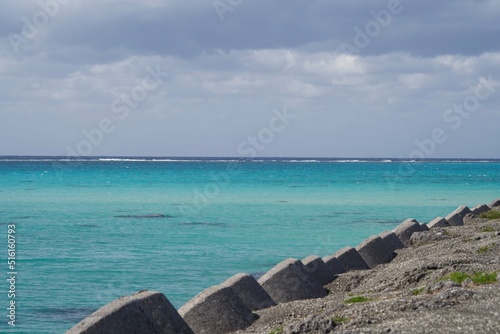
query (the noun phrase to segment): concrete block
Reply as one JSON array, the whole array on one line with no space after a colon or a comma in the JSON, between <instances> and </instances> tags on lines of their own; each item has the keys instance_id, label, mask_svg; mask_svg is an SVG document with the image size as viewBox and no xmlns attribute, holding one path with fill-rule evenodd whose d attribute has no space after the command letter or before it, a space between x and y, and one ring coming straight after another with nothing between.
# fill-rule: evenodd
<instances>
[{"instance_id":1,"label":"concrete block","mask_svg":"<svg viewBox=\"0 0 500 334\"><path fill-rule=\"evenodd\" d=\"M393 252L398 249L401 249L405 247L405 246L393 231L386 231L378 235L382 240L387 247Z\"/></svg>"},{"instance_id":2,"label":"concrete block","mask_svg":"<svg viewBox=\"0 0 500 334\"><path fill-rule=\"evenodd\" d=\"M331 256L324 257L323 260L326 266L329 267L333 275L338 275L346 272L344 268L340 262L335 256L336 255L329 255Z\"/></svg>"},{"instance_id":3,"label":"concrete block","mask_svg":"<svg viewBox=\"0 0 500 334\"><path fill-rule=\"evenodd\" d=\"M187 324L167 298L165 295L159 292L143 290L131 296L133 298L141 301L145 307L151 314L165 334L171 334L175 333L184 334L194 334L191 328Z\"/></svg>"},{"instance_id":4,"label":"concrete block","mask_svg":"<svg viewBox=\"0 0 500 334\"><path fill-rule=\"evenodd\" d=\"M189 334L193 334L193 332L164 295L158 292L150 291L142 291L131 296L122 297L104 306L86 318L65 333L70 334L107 334L134 333L172 334L176 333Z\"/></svg>"},{"instance_id":5,"label":"concrete block","mask_svg":"<svg viewBox=\"0 0 500 334\"><path fill-rule=\"evenodd\" d=\"M484 204L479 204L472 208L471 210L474 215L478 216L483 213L490 211L490 207Z\"/></svg>"},{"instance_id":6,"label":"concrete block","mask_svg":"<svg viewBox=\"0 0 500 334\"><path fill-rule=\"evenodd\" d=\"M310 277L310 280L317 283L322 286L330 283L335 279L335 274L331 271L330 267L326 265L322 258L314 255L312 255L302 260L306 270Z\"/></svg>"},{"instance_id":7,"label":"concrete block","mask_svg":"<svg viewBox=\"0 0 500 334\"><path fill-rule=\"evenodd\" d=\"M356 247L356 249L359 254L370 268L373 268L380 264L387 263L391 261L394 257L393 252L387 247L379 236L373 236L368 238Z\"/></svg>"},{"instance_id":8,"label":"concrete block","mask_svg":"<svg viewBox=\"0 0 500 334\"><path fill-rule=\"evenodd\" d=\"M335 253L334 255L343 267L345 271L356 270L360 270L369 269L369 267L363 259L359 254L355 248L349 247L344 247L344 248Z\"/></svg>"},{"instance_id":9,"label":"concrete block","mask_svg":"<svg viewBox=\"0 0 500 334\"><path fill-rule=\"evenodd\" d=\"M224 286L218 285L203 291L188 302L179 309L179 313L196 334L228 333L244 329L250 325L259 317L251 312L251 311L236 294L231 288Z\"/></svg>"},{"instance_id":10,"label":"concrete block","mask_svg":"<svg viewBox=\"0 0 500 334\"><path fill-rule=\"evenodd\" d=\"M462 226L464 223L463 219L467 214L471 213L471 210L466 206L461 206L448 215L445 218L451 226Z\"/></svg>"},{"instance_id":11,"label":"concrete block","mask_svg":"<svg viewBox=\"0 0 500 334\"><path fill-rule=\"evenodd\" d=\"M327 295L327 292L321 285L311 281L308 273L302 262L296 259L286 259L274 267L260 278L258 281L271 297L278 303L283 303L298 300L306 299L321 298Z\"/></svg>"},{"instance_id":12,"label":"concrete block","mask_svg":"<svg viewBox=\"0 0 500 334\"><path fill-rule=\"evenodd\" d=\"M428 224L428 227L431 229L441 227L446 227L450 226L446 219L442 217L438 217L434 219Z\"/></svg>"},{"instance_id":13,"label":"concrete block","mask_svg":"<svg viewBox=\"0 0 500 334\"><path fill-rule=\"evenodd\" d=\"M500 206L500 199L495 199L497 200L492 201L489 206L491 208L497 207Z\"/></svg>"},{"instance_id":14,"label":"concrete block","mask_svg":"<svg viewBox=\"0 0 500 334\"><path fill-rule=\"evenodd\" d=\"M421 228L422 233L423 232L428 231L430 230L428 226L426 225L428 224L422 223L420 224Z\"/></svg>"},{"instance_id":15,"label":"concrete block","mask_svg":"<svg viewBox=\"0 0 500 334\"><path fill-rule=\"evenodd\" d=\"M254 277L248 274L236 274L221 284L221 286L228 287L233 290L236 294L251 311L255 311L277 305L271 297L257 281Z\"/></svg>"},{"instance_id":16,"label":"concrete block","mask_svg":"<svg viewBox=\"0 0 500 334\"><path fill-rule=\"evenodd\" d=\"M414 219L408 219L396 227L393 231L398 237L405 246L405 247L409 246L409 242L411 237L411 234L415 232L421 232L422 230L420 224Z\"/></svg>"}]
</instances>

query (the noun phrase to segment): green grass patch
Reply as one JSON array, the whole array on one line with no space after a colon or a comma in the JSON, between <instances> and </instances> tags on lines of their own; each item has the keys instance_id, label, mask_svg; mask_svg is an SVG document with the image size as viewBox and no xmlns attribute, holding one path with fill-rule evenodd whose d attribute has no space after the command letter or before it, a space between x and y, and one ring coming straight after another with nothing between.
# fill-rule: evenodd
<instances>
[{"instance_id":1,"label":"green grass patch","mask_svg":"<svg viewBox=\"0 0 500 334\"><path fill-rule=\"evenodd\" d=\"M478 250L478 253L482 253L480 254L486 253L493 249L493 248L495 245L495 243L493 243L493 244L482 247L481 246Z\"/></svg>"},{"instance_id":2,"label":"green grass patch","mask_svg":"<svg viewBox=\"0 0 500 334\"><path fill-rule=\"evenodd\" d=\"M472 276L469 274L461 272L453 272L444 277L440 280L451 280L461 285L466 279L470 279L476 284L489 284L497 282L497 273L495 272L490 273L478 272L473 274Z\"/></svg>"},{"instance_id":3,"label":"green grass patch","mask_svg":"<svg viewBox=\"0 0 500 334\"><path fill-rule=\"evenodd\" d=\"M484 232L496 232L495 228L491 227L492 226L488 226L483 228L479 231Z\"/></svg>"},{"instance_id":4,"label":"green grass patch","mask_svg":"<svg viewBox=\"0 0 500 334\"><path fill-rule=\"evenodd\" d=\"M421 294L425 289L423 286L422 288L420 288L412 290L412 295L416 296Z\"/></svg>"},{"instance_id":5,"label":"green grass patch","mask_svg":"<svg viewBox=\"0 0 500 334\"><path fill-rule=\"evenodd\" d=\"M480 217L483 218L489 219L491 220L496 219L500 219L500 212L498 211L494 211L493 210L480 214Z\"/></svg>"},{"instance_id":6,"label":"green grass patch","mask_svg":"<svg viewBox=\"0 0 500 334\"><path fill-rule=\"evenodd\" d=\"M369 301L372 299L362 296L356 296L345 300L344 302L345 304L349 304L365 302Z\"/></svg>"},{"instance_id":7,"label":"green grass patch","mask_svg":"<svg viewBox=\"0 0 500 334\"><path fill-rule=\"evenodd\" d=\"M470 278L470 275L466 273L460 272L454 272L450 274L449 275L449 279L459 284L463 284L462 283L465 279Z\"/></svg>"},{"instance_id":8,"label":"green grass patch","mask_svg":"<svg viewBox=\"0 0 500 334\"><path fill-rule=\"evenodd\" d=\"M495 272L490 273L478 272L480 273L475 273L471 278L474 283L479 284L491 284L497 282L497 273Z\"/></svg>"},{"instance_id":9,"label":"green grass patch","mask_svg":"<svg viewBox=\"0 0 500 334\"><path fill-rule=\"evenodd\" d=\"M276 334L283 333L284 329L284 327L282 326L279 327L269 332L269 334Z\"/></svg>"},{"instance_id":10,"label":"green grass patch","mask_svg":"<svg viewBox=\"0 0 500 334\"><path fill-rule=\"evenodd\" d=\"M345 323L349 321L349 318L340 316L337 316L330 319L334 322L334 323L339 324Z\"/></svg>"}]
</instances>

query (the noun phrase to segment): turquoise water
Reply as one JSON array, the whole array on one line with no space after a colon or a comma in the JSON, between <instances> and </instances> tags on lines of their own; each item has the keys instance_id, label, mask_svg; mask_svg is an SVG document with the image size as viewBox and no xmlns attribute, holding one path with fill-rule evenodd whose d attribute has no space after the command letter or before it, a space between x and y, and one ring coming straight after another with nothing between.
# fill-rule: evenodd
<instances>
[{"instance_id":1,"label":"turquoise water","mask_svg":"<svg viewBox=\"0 0 500 334\"><path fill-rule=\"evenodd\" d=\"M7 327L8 285L2 278L0 309L5 310L0 327L1 332L36 333L62 333L96 309L118 297L143 289L160 290L178 308L203 289L221 282L235 273L247 271L258 276L286 257L303 258L312 254L326 256L347 245L355 246L368 236L390 229L409 217L425 222L448 213L461 204L472 206L500 197L500 161L444 161L418 162L355 160L313 160L271 159L255 161L241 161L226 159L165 159L158 161L135 159L93 160L70 162L64 160L0 158L0 226L3 249L7 249L7 224L16 224L17 275L16 288L16 328ZM2 251L0 271L3 279L7 270L7 251Z\"/></svg>"}]
</instances>

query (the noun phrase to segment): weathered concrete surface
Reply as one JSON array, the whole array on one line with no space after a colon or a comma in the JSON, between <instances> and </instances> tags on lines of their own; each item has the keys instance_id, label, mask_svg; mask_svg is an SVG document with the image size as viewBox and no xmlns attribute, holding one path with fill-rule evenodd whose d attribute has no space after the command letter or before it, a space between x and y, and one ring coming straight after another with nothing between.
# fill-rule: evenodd
<instances>
[{"instance_id":1,"label":"weathered concrete surface","mask_svg":"<svg viewBox=\"0 0 500 334\"><path fill-rule=\"evenodd\" d=\"M318 298L323 297L327 295L327 291L319 284L311 281L308 273L302 262L296 259L286 259L274 267L260 278L258 281L271 297L278 303L283 303L296 300Z\"/></svg>"},{"instance_id":2,"label":"weathered concrete surface","mask_svg":"<svg viewBox=\"0 0 500 334\"><path fill-rule=\"evenodd\" d=\"M492 208L500 206L500 199L495 199L497 200L493 200L490 204L489 207Z\"/></svg>"},{"instance_id":3,"label":"weathered concrete surface","mask_svg":"<svg viewBox=\"0 0 500 334\"><path fill-rule=\"evenodd\" d=\"M309 273L310 280L317 283L322 286L323 286L333 281L335 277L335 275L331 270L329 266L327 266L321 257L315 255L311 255L302 260L302 262L306 269L307 273Z\"/></svg>"},{"instance_id":4,"label":"weathered concrete surface","mask_svg":"<svg viewBox=\"0 0 500 334\"><path fill-rule=\"evenodd\" d=\"M422 223L419 225L421 226L421 230L424 231L429 231L429 227L426 225L428 224Z\"/></svg>"},{"instance_id":5,"label":"weathered concrete surface","mask_svg":"<svg viewBox=\"0 0 500 334\"><path fill-rule=\"evenodd\" d=\"M238 297L242 300L246 307L253 311L277 305L271 297L257 281L254 277L248 274L236 274L221 284L221 286L228 287L234 291Z\"/></svg>"},{"instance_id":6,"label":"weathered concrete surface","mask_svg":"<svg viewBox=\"0 0 500 334\"><path fill-rule=\"evenodd\" d=\"M399 249L401 249L405 247L405 246L393 231L385 231L378 235L382 240L387 247L393 252Z\"/></svg>"},{"instance_id":7,"label":"weathered concrete surface","mask_svg":"<svg viewBox=\"0 0 500 334\"><path fill-rule=\"evenodd\" d=\"M398 237L405 246L409 245L410 238L412 233L422 231L422 229L419 223L414 219L408 219L396 227L393 231Z\"/></svg>"},{"instance_id":8,"label":"weathered concrete surface","mask_svg":"<svg viewBox=\"0 0 500 334\"><path fill-rule=\"evenodd\" d=\"M349 247L344 247L333 255L340 263L346 272L352 270L362 270L369 269L369 267L355 248Z\"/></svg>"},{"instance_id":9,"label":"weathered concrete surface","mask_svg":"<svg viewBox=\"0 0 500 334\"><path fill-rule=\"evenodd\" d=\"M131 296L122 297L106 305L98 310L65 333L70 334L109 334L134 333L172 334L176 333L183 334L193 334L191 330L165 296L159 292L149 291L142 291Z\"/></svg>"},{"instance_id":10,"label":"weathered concrete surface","mask_svg":"<svg viewBox=\"0 0 500 334\"><path fill-rule=\"evenodd\" d=\"M356 249L366 263L370 267L368 268L373 268L380 264L389 263L394 257L394 253L387 247L379 236L372 236L363 241L361 244L356 247Z\"/></svg>"},{"instance_id":11,"label":"weathered concrete surface","mask_svg":"<svg viewBox=\"0 0 500 334\"><path fill-rule=\"evenodd\" d=\"M131 296L133 298L141 301L152 315L162 330L164 334L176 333L183 334L192 334L194 333L163 293L151 291L143 290Z\"/></svg>"},{"instance_id":12,"label":"weathered concrete surface","mask_svg":"<svg viewBox=\"0 0 500 334\"><path fill-rule=\"evenodd\" d=\"M483 213L487 212L491 210L489 206L485 204L479 204L472 208L471 211L474 215L478 216Z\"/></svg>"},{"instance_id":13,"label":"weathered concrete surface","mask_svg":"<svg viewBox=\"0 0 500 334\"><path fill-rule=\"evenodd\" d=\"M325 263L330 269L332 273L336 276L342 273L344 273L346 272L344 268L340 262L335 256L336 255L329 255L331 256L324 257L323 260Z\"/></svg>"},{"instance_id":14,"label":"weathered concrete surface","mask_svg":"<svg viewBox=\"0 0 500 334\"><path fill-rule=\"evenodd\" d=\"M437 217L428 224L429 229L441 227L446 227L450 226L446 219L442 217Z\"/></svg>"},{"instance_id":15,"label":"weathered concrete surface","mask_svg":"<svg viewBox=\"0 0 500 334\"><path fill-rule=\"evenodd\" d=\"M454 211L445 217L448 222L451 226L460 226L464 224L464 218L467 214L472 213L470 209L466 206L460 206Z\"/></svg>"},{"instance_id":16,"label":"weathered concrete surface","mask_svg":"<svg viewBox=\"0 0 500 334\"><path fill-rule=\"evenodd\" d=\"M252 324L258 317L247 307L231 288L217 285L202 292L195 297L179 309L179 313L196 334L226 333L246 328Z\"/></svg>"}]
</instances>

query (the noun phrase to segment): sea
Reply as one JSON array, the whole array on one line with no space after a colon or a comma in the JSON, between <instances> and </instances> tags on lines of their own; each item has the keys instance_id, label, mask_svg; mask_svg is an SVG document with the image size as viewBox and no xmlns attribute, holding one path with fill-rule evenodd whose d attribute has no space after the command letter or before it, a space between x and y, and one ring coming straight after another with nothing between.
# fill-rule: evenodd
<instances>
[{"instance_id":1,"label":"sea","mask_svg":"<svg viewBox=\"0 0 500 334\"><path fill-rule=\"evenodd\" d=\"M310 255L328 256L345 246L355 246L368 237L393 228L409 217L426 223L438 216L444 216L461 205L474 206L500 197L500 160L443 160L288 158L239 159L235 158L91 157L86 158L44 157L4 157L0 158L0 272L0 333L63 333L100 307L119 297L145 289L161 291L177 309L204 289L219 283L237 273L249 273L258 277L286 258L304 258ZM15 327L8 324L11 301L15 302ZM8 249L14 243L15 265L9 269ZM15 272L14 298L10 278L9 272Z\"/></svg>"}]
</instances>

